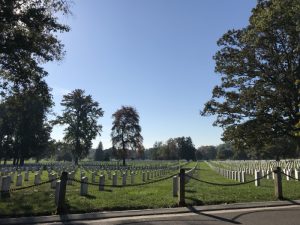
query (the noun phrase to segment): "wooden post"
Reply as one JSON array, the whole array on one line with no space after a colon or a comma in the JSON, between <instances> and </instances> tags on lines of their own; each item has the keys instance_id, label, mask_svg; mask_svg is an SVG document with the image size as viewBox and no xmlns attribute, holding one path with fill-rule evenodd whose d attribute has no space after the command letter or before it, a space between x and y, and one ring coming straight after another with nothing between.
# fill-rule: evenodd
<instances>
[{"instance_id":1,"label":"wooden post","mask_svg":"<svg viewBox=\"0 0 300 225\"><path fill-rule=\"evenodd\" d=\"M281 169L280 167L277 167L275 171L274 169L275 177L274 181L275 187L275 195L279 200L283 199L282 188L282 184Z\"/></svg>"},{"instance_id":2,"label":"wooden post","mask_svg":"<svg viewBox=\"0 0 300 225\"><path fill-rule=\"evenodd\" d=\"M65 200L66 188L68 176L68 172L62 172L62 174L60 180L61 181L60 184L58 199L57 209L57 213L60 214L64 213L64 206Z\"/></svg>"},{"instance_id":3,"label":"wooden post","mask_svg":"<svg viewBox=\"0 0 300 225\"><path fill-rule=\"evenodd\" d=\"M180 169L179 178L179 194L178 196L179 206L185 206L185 169Z\"/></svg>"},{"instance_id":4,"label":"wooden post","mask_svg":"<svg viewBox=\"0 0 300 225\"><path fill-rule=\"evenodd\" d=\"M173 197L177 197L178 195L178 180L177 176L174 176L173 179Z\"/></svg>"}]
</instances>

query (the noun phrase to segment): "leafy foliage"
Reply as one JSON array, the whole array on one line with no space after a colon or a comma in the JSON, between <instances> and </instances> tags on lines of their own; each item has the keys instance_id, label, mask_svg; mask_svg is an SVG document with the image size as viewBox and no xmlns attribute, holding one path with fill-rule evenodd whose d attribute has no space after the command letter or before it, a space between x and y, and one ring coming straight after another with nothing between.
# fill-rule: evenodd
<instances>
[{"instance_id":1,"label":"leafy foliage","mask_svg":"<svg viewBox=\"0 0 300 225\"><path fill-rule=\"evenodd\" d=\"M141 134L141 128L139 124L139 117L138 113L135 108L128 106L123 106L113 114L113 123L111 135L113 147L121 153L123 161L123 165L125 165L125 160L127 156L129 150L142 151L143 147L143 138Z\"/></svg>"},{"instance_id":2,"label":"leafy foliage","mask_svg":"<svg viewBox=\"0 0 300 225\"><path fill-rule=\"evenodd\" d=\"M50 61L61 60L64 55L63 46L55 34L57 32L65 32L69 31L69 27L58 22L58 14L70 14L68 1L64 0L0 0L0 93L1 97L0 104L1 111L0 118L0 129L1 135L0 146L2 157L6 158L13 158L15 163L24 163L24 158L33 157L40 158L49 146L51 128L47 120L47 116L53 104L49 88L44 78L47 74L40 64Z\"/></svg>"},{"instance_id":3,"label":"leafy foliage","mask_svg":"<svg viewBox=\"0 0 300 225\"><path fill-rule=\"evenodd\" d=\"M90 149L92 145L92 140L101 132L102 126L97 124L97 119L103 116L103 112L98 103L92 99L91 95L85 95L83 90L79 89L75 89L75 90L68 94L63 96L63 99L61 105L65 107L62 116L57 116L56 120L53 121L53 124L66 125L64 139L66 143L72 145L72 153L75 159L75 163L78 164L78 160L83 158L87 156Z\"/></svg>"},{"instance_id":4,"label":"leafy foliage","mask_svg":"<svg viewBox=\"0 0 300 225\"><path fill-rule=\"evenodd\" d=\"M157 160L177 160L179 159L194 160L196 156L195 155L196 150L193 143L191 138L189 137L178 137L176 138L171 138L164 143L160 142L156 142L153 147L147 150L146 153L147 158Z\"/></svg>"},{"instance_id":5,"label":"leafy foliage","mask_svg":"<svg viewBox=\"0 0 300 225\"><path fill-rule=\"evenodd\" d=\"M215 69L221 76L222 83L214 88L212 99L206 103L201 115L217 115L217 119L214 124L224 128L223 140L232 143L237 149L260 149L265 146L276 143L279 138L293 138L297 141L299 146L300 140L295 134L299 129L296 125L299 121L299 95L297 81L300 77L300 2L296 0L260 0L252 12L249 26L239 30L229 30L218 42L220 49L214 56L216 63Z\"/></svg>"},{"instance_id":6,"label":"leafy foliage","mask_svg":"<svg viewBox=\"0 0 300 225\"><path fill-rule=\"evenodd\" d=\"M57 38L55 32L64 32L69 31L69 27L58 22L58 13L69 14L69 2L65 0L1 0L0 9L0 69L2 94L4 94L4 90L18 92L22 88L29 88L34 81L42 80L40 79L48 74L40 67L38 63L56 60L61 60L64 54L63 49L63 45Z\"/></svg>"},{"instance_id":7,"label":"leafy foliage","mask_svg":"<svg viewBox=\"0 0 300 225\"><path fill-rule=\"evenodd\" d=\"M104 160L104 155L102 142L99 142L99 144L95 152L94 156L94 160L96 161L100 161Z\"/></svg>"}]
</instances>

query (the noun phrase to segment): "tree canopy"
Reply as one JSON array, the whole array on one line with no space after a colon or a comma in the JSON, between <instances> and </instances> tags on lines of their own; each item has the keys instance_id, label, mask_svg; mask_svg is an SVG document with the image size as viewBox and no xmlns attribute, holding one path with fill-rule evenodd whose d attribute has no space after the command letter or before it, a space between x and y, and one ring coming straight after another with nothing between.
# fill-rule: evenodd
<instances>
[{"instance_id":1,"label":"tree canopy","mask_svg":"<svg viewBox=\"0 0 300 225\"><path fill-rule=\"evenodd\" d=\"M146 152L146 157L150 159L157 160L177 160L182 159L191 160L195 160L196 157L195 152L196 154L196 149L190 137L179 137L175 138L171 138L166 141L166 143L160 142L155 142L155 143L152 148L148 149Z\"/></svg>"},{"instance_id":2,"label":"tree canopy","mask_svg":"<svg viewBox=\"0 0 300 225\"><path fill-rule=\"evenodd\" d=\"M112 146L116 149L121 153L123 161L123 165L125 165L125 161L127 154L129 150L133 150L141 152L143 148L143 138L141 134L141 127L139 124L139 116L137 111L135 108L128 106L123 106L112 115L113 119L113 125L111 130Z\"/></svg>"},{"instance_id":3,"label":"tree canopy","mask_svg":"<svg viewBox=\"0 0 300 225\"><path fill-rule=\"evenodd\" d=\"M58 14L69 14L69 2L65 0L33 0L29 1L21 0L0 0L0 93L1 97L0 104L1 111L0 116L0 129L1 131L0 148L5 159L9 158L13 158L15 163L24 163L24 158L33 157L39 158L48 146L50 136L51 128L47 121L47 116L53 104L49 88L44 78L48 74L40 65L48 61L61 60L64 55L63 45L57 37L56 32L69 32L69 26L59 23Z\"/></svg>"},{"instance_id":4,"label":"tree canopy","mask_svg":"<svg viewBox=\"0 0 300 225\"><path fill-rule=\"evenodd\" d=\"M103 161L104 159L103 145L101 141L100 141L96 150L95 151L94 156L94 160L97 161Z\"/></svg>"},{"instance_id":5,"label":"tree canopy","mask_svg":"<svg viewBox=\"0 0 300 225\"><path fill-rule=\"evenodd\" d=\"M32 83L41 79L48 74L40 65L40 63L57 60L61 60L64 55L63 45L54 33L61 32L65 32L69 31L69 27L59 22L58 14L66 14L70 13L69 6L69 2L65 0L1 0L0 9L0 68L2 95L7 90L18 91L23 88L29 88Z\"/></svg>"},{"instance_id":6,"label":"tree canopy","mask_svg":"<svg viewBox=\"0 0 300 225\"><path fill-rule=\"evenodd\" d=\"M297 125L300 117L299 112L299 88L297 82L300 76L300 2L296 0L259 0L250 17L250 23L246 28L235 30L230 30L221 37L217 43L220 49L214 56L216 63L215 71L221 75L221 84L213 89L212 99L206 103L201 115L218 115L214 125L220 126L224 129L223 140L231 143L238 149L260 149L268 145L272 145L282 138L293 139L300 144L299 136L295 135L300 131Z\"/></svg>"},{"instance_id":7,"label":"tree canopy","mask_svg":"<svg viewBox=\"0 0 300 225\"><path fill-rule=\"evenodd\" d=\"M92 145L92 140L102 131L102 126L97 124L97 119L103 116L104 112L99 106L99 103L92 99L91 95L85 95L84 91L80 89L76 89L68 94L63 96L61 104L64 108L62 116L58 116L53 122L53 124L65 125L68 126L64 129L65 133L64 139L66 143L72 145L72 153L76 164L78 164L78 160L83 158L87 156Z\"/></svg>"}]
</instances>

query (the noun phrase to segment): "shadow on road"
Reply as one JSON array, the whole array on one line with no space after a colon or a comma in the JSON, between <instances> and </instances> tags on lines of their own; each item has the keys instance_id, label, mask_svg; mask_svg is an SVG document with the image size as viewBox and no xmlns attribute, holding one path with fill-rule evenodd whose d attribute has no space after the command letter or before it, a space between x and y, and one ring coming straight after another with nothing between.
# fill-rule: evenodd
<instances>
[{"instance_id":1,"label":"shadow on road","mask_svg":"<svg viewBox=\"0 0 300 225\"><path fill-rule=\"evenodd\" d=\"M197 210L192 206L188 206L187 208L192 212L196 214L201 215L212 218L218 220L225 222L231 223L234 224L241 224L241 223L236 221L232 219L229 219L222 217L214 215L207 214L199 211Z\"/></svg>"}]
</instances>

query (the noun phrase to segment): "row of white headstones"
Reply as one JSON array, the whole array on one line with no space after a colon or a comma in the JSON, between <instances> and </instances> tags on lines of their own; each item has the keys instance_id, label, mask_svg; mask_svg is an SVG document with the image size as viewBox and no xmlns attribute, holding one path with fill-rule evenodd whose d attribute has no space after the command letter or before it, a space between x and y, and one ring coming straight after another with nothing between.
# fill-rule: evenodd
<instances>
[{"instance_id":1,"label":"row of white headstones","mask_svg":"<svg viewBox=\"0 0 300 225\"><path fill-rule=\"evenodd\" d=\"M246 182L246 174L254 176L255 182L255 186L260 186L260 179L258 178L265 177L268 179L275 179L275 174L274 170L278 167L283 167L282 172L287 175L286 178L287 181L291 180L290 176L296 179L300 179L300 171L297 163L292 163L286 164L285 162L265 161L265 160L259 163L256 161L247 161L246 163L243 161L214 161L210 163L208 162L209 166L218 173L223 176L229 179L235 180L243 183ZM290 165L294 165L298 168L294 168Z\"/></svg>"},{"instance_id":2,"label":"row of white headstones","mask_svg":"<svg viewBox=\"0 0 300 225\"><path fill-rule=\"evenodd\" d=\"M128 170L122 170L116 171L106 170L96 171L98 170L90 171L82 170L80 173L81 186L80 189L80 195L88 195L88 178L84 172L91 173L92 183L96 184L98 178L99 191L103 191L106 182L105 177L111 181L106 184L111 183L113 187L118 185L118 177L121 177L122 182L121 182L124 187L127 183L127 180L130 174L130 184L135 184L135 179L137 175L141 175L142 182L146 182L150 180L155 178L164 176L168 174L173 171L178 170L178 167L168 167L170 168L147 171L139 170L136 169L132 171ZM29 175L30 172L34 173L34 184L37 185L41 183L41 177L44 171L40 168L33 168L29 172L29 168L23 168L23 171L19 169L9 167L11 168L2 169L2 172L0 178L0 185L1 191L9 191L13 182L16 181L15 187L20 187L29 180L30 176ZM67 184L70 185L74 182L71 180L75 178L75 168L71 167L67 168L58 167L46 170L48 173L48 178L50 182L50 187L55 190L55 202L57 203L58 199L58 195L61 181L57 179L59 174L63 171L68 171L68 178Z\"/></svg>"}]
</instances>

